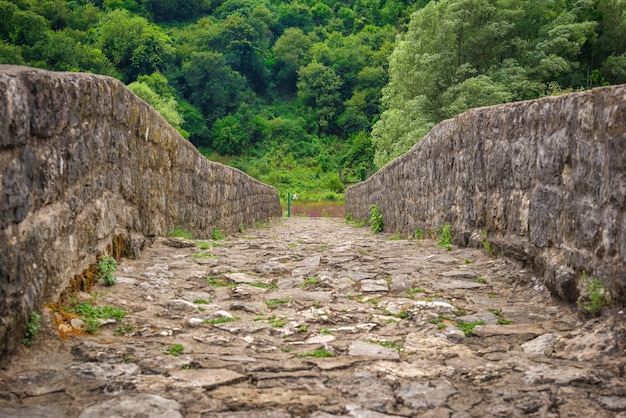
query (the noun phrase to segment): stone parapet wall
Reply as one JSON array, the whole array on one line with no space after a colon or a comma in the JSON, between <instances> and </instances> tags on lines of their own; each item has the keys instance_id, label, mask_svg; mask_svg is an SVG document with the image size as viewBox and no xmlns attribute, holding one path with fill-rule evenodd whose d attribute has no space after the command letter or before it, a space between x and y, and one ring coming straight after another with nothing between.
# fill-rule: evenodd
<instances>
[{"instance_id":1,"label":"stone parapet wall","mask_svg":"<svg viewBox=\"0 0 626 418\"><path fill-rule=\"evenodd\" d=\"M68 285L71 278L84 272L115 240L126 243L127 249L136 252L144 238L167 235L175 226L185 227L199 238L210 237L215 227L227 233L282 214L276 189L261 183L238 170L208 161L155 111L115 79L91 74L49 72L30 68L0 65L0 354L13 351L20 343L30 311L40 310L45 302L55 300Z\"/></svg>"},{"instance_id":2,"label":"stone parapet wall","mask_svg":"<svg viewBox=\"0 0 626 418\"><path fill-rule=\"evenodd\" d=\"M499 254L517 259L535 270L552 293L568 301L576 301L584 292L586 282L592 277L602 279L615 301L626 302L626 85L594 89L574 94L469 110L453 119L442 122L408 152L391 162L366 181L348 188L346 192L346 213L359 220L368 219L370 205L378 205L382 213L385 230L413 234L416 229L428 230L450 223L457 243L463 245L479 245L486 240Z\"/></svg>"}]
</instances>

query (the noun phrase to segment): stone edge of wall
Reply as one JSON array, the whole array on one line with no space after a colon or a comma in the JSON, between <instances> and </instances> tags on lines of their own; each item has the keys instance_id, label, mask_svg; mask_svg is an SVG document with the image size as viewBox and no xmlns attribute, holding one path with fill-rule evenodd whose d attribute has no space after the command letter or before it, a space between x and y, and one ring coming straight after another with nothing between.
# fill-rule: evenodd
<instances>
[{"instance_id":1,"label":"stone edge of wall","mask_svg":"<svg viewBox=\"0 0 626 418\"><path fill-rule=\"evenodd\" d=\"M210 237L214 227L228 232L282 215L277 191L237 170L207 160L154 110L117 80L109 77L82 73L59 73L25 67L0 65L0 244L0 354L4 357L19 348L30 312L43 310L44 304L56 300L74 279L86 276L102 254L138 253L146 241L156 236L164 236L176 226L184 227L198 237Z\"/></svg>"},{"instance_id":2,"label":"stone edge of wall","mask_svg":"<svg viewBox=\"0 0 626 418\"><path fill-rule=\"evenodd\" d=\"M371 205L379 205L386 230L412 235L418 227L426 231L450 223L458 245L480 246L487 241L500 255L517 260L537 274L552 294L572 303L585 296L587 284L591 277L601 279L615 302L626 303L626 134L626 85L604 87L567 95L473 109L439 124L410 150L382 168L369 179L346 189L346 213L358 220L368 220Z\"/></svg>"}]
</instances>

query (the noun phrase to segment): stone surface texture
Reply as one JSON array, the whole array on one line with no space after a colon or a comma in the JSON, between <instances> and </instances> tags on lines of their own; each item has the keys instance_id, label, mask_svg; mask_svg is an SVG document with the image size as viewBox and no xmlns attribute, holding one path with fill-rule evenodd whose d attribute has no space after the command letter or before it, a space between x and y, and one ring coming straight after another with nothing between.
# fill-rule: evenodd
<instances>
[{"instance_id":1,"label":"stone surface texture","mask_svg":"<svg viewBox=\"0 0 626 418\"><path fill-rule=\"evenodd\" d=\"M438 125L408 152L391 162L366 181L349 187L346 192L346 213L359 220L368 220L370 207L376 203L382 212L385 231L412 234L418 229L429 231L450 223L457 244L479 246L486 241L498 254L517 259L535 271L553 294L573 303L584 295L587 281L592 277L602 280L616 302L626 302L626 145L626 85L599 88L573 94L470 110Z\"/></svg>"},{"instance_id":2,"label":"stone surface texture","mask_svg":"<svg viewBox=\"0 0 626 418\"><path fill-rule=\"evenodd\" d=\"M84 333L63 308L47 311L38 338L0 370L0 417L250 417L445 417L626 418L626 380L624 374L626 331L624 313L606 308L599 317L582 321L573 306L552 297L545 287L537 288L530 272L505 259L492 259L480 249L453 246L450 251L437 246L437 240L401 240L389 233L374 234L366 227L355 227L340 218L275 218L263 226L228 235L227 240L209 241L209 248L170 246L165 238L159 238L136 259L123 259L115 274L130 279L110 287L97 283L90 293L76 293L79 302L124 309L126 315L118 322L101 326L94 334ZM441 274L453 269L471 271L487 283L475 289L433 285L460 280ZM73 331L61 339L51 319L60 316ZM502 320L473 329L461 328L461 323L489 321L489 314ZM382 280L387 284L374 291L363 291L363 280ZM266 265L274 260L282 265L281 272L266 272ZM236 291L241 284L261 292L243 294ZM300 275L303 264L311 268L306 276ZM393 282L398 278L407 286L401 288ZM401 278L391 272L403 270Z\"/></svg>"},{"instance_id":3,"label":"stone surface texture","mask_svg":"<svg viewBox=\"0 0 626 418\"><path fill-rule=\"evenodd\" d=\"M115 79L91 74L55 73L30 68L0 65L0 355L12 351L20 344L30 311L42 309L45 302L53 301L68 287L71 278L82 273L96 262L98 255L112 251L117 242L116 252L138 254L146 238L164 236L176 226L182 226L198 237L210 237L214 227L229 232L281 214L277 191L236 170L207 160L157 113Z\"/></svg>"}]
</instances>

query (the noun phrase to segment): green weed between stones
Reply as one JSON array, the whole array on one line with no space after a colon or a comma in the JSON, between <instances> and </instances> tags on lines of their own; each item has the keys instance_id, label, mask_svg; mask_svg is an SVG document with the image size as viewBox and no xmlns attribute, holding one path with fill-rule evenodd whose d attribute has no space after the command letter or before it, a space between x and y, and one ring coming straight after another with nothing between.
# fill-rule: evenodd
<instances>
[{"instance_id":1,"label":"green weed between stones","mask_svg":"<svg viewBox=\"0 0 626 418\"><path fill-rule=\"evenodd\" d=\"M92 334L96 333L101 325L99 319L114 319L119 322L127 313L122 309L106 305L104 306L95 306L90 302L87 301L79 303L75 298L71 298L73 306L69 307L65 306L63 308L65 311L75 313L79 315L80 319L86 323L85 332Z\"/></svg>"},{"instance_id":2,"label":"green weed between stones","mask_svg":"<svg viewBox=\"0 0 626 418\"><path fill-rule=\"evenodd\" d=\"M198 304L209 304L213 302L209 299L195 299L194 298L193 303Z\"/></svg>"},{"instance_id":3,"label":"green weed between stones","mask_svg":"<svg viewBox=\"0 0 626 418\"><path fill-rule=\"evenodd\" d=\"M115 331L114 334L120 336L125 335L133 331L134 330L134 326L130 324L120 324Z\"/></svg>"},{"instance_id":4,"label":"green weed between stones","mask_svg":"<svg viewBox=\"0 0 626 418\"><path fill-rule=\"evenodd\" d=\"M184 350L184 346L181 344L173 344L168 347L168 348L164 353L164 354L176 356L181 355Z\"/></svg>"},{"instance_id":5,"label":"green weed between stones","mask_svg":"<svg viewBox=\"0 0 626 418\"><path fill-rule=\"evenodd\" d=\"M278 306L283 304L287 304L291 302L293 300L290 298L284 298L282 299L276 299L265 301L266 306L270 308Z\"/></svg>"},{"instance_id":6,"label":"green weed between stones","mask_svg":"<svg viewBox=\"0 0 626 418\"><path fill-rule=\"evenodd\" d=\"M190 240L194 239L193 238L193 234L188 230L181 226L175 226L173 230L168 234L168 237L175 238L184 238Z\"/></svg>"},{"instance_id":7,"label":"green weed between stones","mask_svg":"<svg viewBox=\"0 0 626 418\"><path fill-rule=\"evenodd\" d=\"M384 340L380 340L366 339L365 342L376 344L386 348L392 349L400 351L404 348L402 344L403 340L401 339L392 341Z\"/></svg>"},{"instance_id":8,"label":"green weed between stones","mask_svg":"<svg viewBox=\"0 0 626 418\"><path fill-rule=\"evenodd\" d=\"M207 319L204 321L206 324L213 325L223 324L240 320L240 318L238 317L231 318L229 317L219 317L221 318Z\"/></svg>"},{"instance_id":9,"label":"green weed between stones","mask_svg":"<svg viewBox=\"0 0 626 418\"><path fill-rule=\"evenodd\" d=\"M448 251L452 249L452 245L451 244L453 238L451 232L451 225L447 224L442 227L441 233L439 236L439 241L437 245L439 247L447 249Z\"/></svg>"},{"instance_id":10,"label":"green weed between stones","mask_svg":"<svg viewBox=\"0 0 626 418\"><path fill-rule=\"evenodd\" d=\"M605 306L609 305L611 301L608 292L606 291L604 283L598 279L593 279L586 285L587 296L578 303L580 307L591 314L595 315ZM586 277L586 273L582 272L585 279Z\"/></svg>"},{"instance_id":11,"label":"green weed between stones","mask_svg":"<svg viewBox=\"0 0 626 418\"><path fill-rule=\"evenodd\" d=\"M112 257L108 256L103 256L98 262L96 271L97 273L98 279L103 281L106 286L111 286L117 283L117 280L113 274L113 273L117 268L118 264L116 259Z\"/></svg>"},{"instance_id":12,"label":"green weed between stones","mask_svg":"<svg viewBox=\"0 0 626 418\"><path fill-rule=\"evenodd\" d=\"M27 324L27 326L22 343L23 344L29 347L31 346L32 342L37 335L40 327L40 321L41 317L37 312L31 312L29 321Z\"/></svg>"},{"instance_id":13,"label":"green weed between stones","mask_svg":"<svg viewBox=\"0 0 626 418\"><path fill-rule=\"evenodd\" d=\"M466 337L471 335L474 328L479 325L483 325L486 324L482 321L472 322L456 321L456 325L458 329L465 333Z\"/></svg>"},{"instance_id":14,"label":"green weed between stones","mask_svg":"<svg viewBox=\"0 0 626 418\"><path fill-rule=\"evenodd\" d=\"M370 208L370 215L369 219L371 231L375 233L379 233L383 231L384 227L383 220L383 216L378 205L372 205Z\"/></svg>"},{"instance_id":15,"label":"green weed between stones","mask_svg":"<svg viewBox=\"0 0 626 418\"><path fill-rule=\"evenodd\" d=\"M236 286L236 283L230 281L225 278L217 277L213 276L209 276L208 278L207 276L207 282L209 286L216 287L232 287Z\"/></svg>"},{"instance_id":16,"label":"green weed between stones","mask_svg":"<svg viewBox=\"0 0 626 418\"><path fill-rule=\"evenodd\" d=\"M212 239L218 241L216 240L221 240L225 239L225 235L223 234L219 228L214 228L212 231Z\"/></svg>"},{"instance_id":17,"label":"green weed between stones","mask_svg":"<svg viewBox=\"0 0 626 418\"><path fill-rule=\"evenodd\" d=\"M217 256L209 253L195 253L191 255L191 258L200 258L213 259L217 258Z\"/></svg>"},{"instance_id":18,"label":"green weed between stones","mask_svg":"<svg viewBox=\"0 0 626 418\"><path fill-rule=\"evenodd\" d=\"M312 352L298 355L296 357L300 358L311 357L321 358L324 357L334 357L334 354L326 350L322 349L317 349Z\"/></svg>"}]
</instances>

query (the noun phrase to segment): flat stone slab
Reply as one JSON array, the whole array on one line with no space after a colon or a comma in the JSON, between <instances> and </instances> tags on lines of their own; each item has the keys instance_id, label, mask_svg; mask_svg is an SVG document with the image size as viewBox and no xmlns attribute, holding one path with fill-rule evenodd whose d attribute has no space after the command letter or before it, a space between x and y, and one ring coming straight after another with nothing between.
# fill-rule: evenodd
<instances>
[{"instance_id":1,"label":"flat stone slab","mask_svg":"<svg viewBox=\"0 0 626 418\"><path fill-rule=\"evenodd\" d=\"M331 342L335 340L337 338L332 335L328 334L318 334L320 335L316 335L309 338L302 343L307 344L326 344Z\"/></svg>"},{"instance_id":2,"label":"flat stone slab","mask_svg":"<svg viewBox=\"0 0 626 418\"><path fill-rule=\"evenodd\" d=\"M481 337L515 335L531 335L538 336L544 334L545 330L539 327L533 325L519 324L520 325L513 324L508 325L479 325L473 328L472 334Z\"/></svg>"},{"instance_id":3,"label":"flat stone slab","mask_svg":"<svg viewBox=\"0 0 626 418\"><path fill-rule=\"evenodd\" d=\"M383 279L372 280L370 279L366 279L361 281L361 291L370 293L377 292L388 292L389 288L388 287L388 283Z\"/></svg>"},{"instance_id":4,"label":"flat stone slab","mask_svg":"<svg viewBox=\"0 0 626 418\"><path fill-rule=\"evenodd\" d=\"M278 291L270 292L264 295L264 300L291 299L302 301L329 303L333 301L333 295L329 292L317 291L311 292L298 289L287 289Z\"/></svg>"},{"instance_id":5,"label":"flat stone slab","mask_svg":"<svg viewBox=\"0 0 626 418\"><path fill-rule=\"evenodd\" d=\"M212 389L220 386L239 382L246 379L248 377L228 369L191 369L189 370L176 370L169 373L170 377L192 387L202 387L206 389Z\"/></svg>"},{"instance_id":6,"label":"flat stone slab","mask_svg":"<svg viewBox=\"0 0 626 418\"><path fill-rule=\"evenodd\" d=\"M387 348L374 343L370 343L362 341L353 341L349 347L349 356L365 356L378 358L383 359L398 360L400 357L398 351L393 349Z\"/></svg>"},{"instance_id":7,"label":"flat stone slab","mask_svg":"<svg viewBox=\"0 0 626 418\"><path fill-rule=\"evenodd\" d=\"M182 418L180 411L180 404L176 401L156 395L143 393L133 396L124 396L106 401L89 407L82 412L79 418L98 418L106 416L113 417L131 417L148 416L154 418Z\"/></svg>"},{"instance_id":8,"label":"flat stone slab","mask_svg":"<svg viewBox=\"0 0 626 418\"><path fill-rule=\"evenodd\" d=\"M439 276L446 278L457 279L477 279L478 275L474 271L465 269L457 269L445 272L439 274Z\"/></svg>"},{"instance_id":9,"label":"flat stone slab","mask_svg":"<svg viewBox=\"0 0 626 418\"><path fill-rule=\"evenodd\" d=\"M444 280L438 281L431 283L434 288L443 290L448 289L478 289L483 288L488 286L484 283L468 281L447 278Z\"/></svg>"},{"instance_id":10,"label":"flat stone slab","mask_svg":"<svg viewBox=\"0 0 626 418\"><path fill-rule=\"evenodd\" d=\"M375 278L377 274L375 273L368 272L350 271L342 271L339 273L339 277L345 277L355 281L359 281L367 279L371 279Z\"/></svg>"},{"instance_id":11,"label":"flat stone slab","mask_svg":"<svg viewBox=\"0 0 626 418\"><path fill-rule=\"evenodd\" d=\"M306 361L308 363L313 364L323 371L343 369L350 367L355 364L361 362L370 362L372 357L345 356L339 356L337 357L315 358L307 358Z\"/></svg>"}]
</instances>

